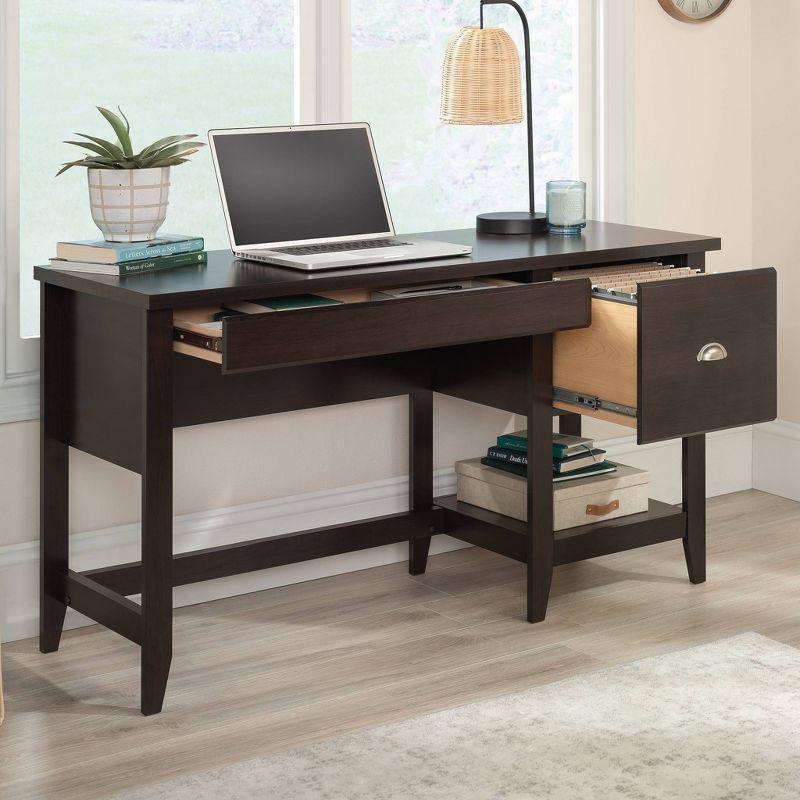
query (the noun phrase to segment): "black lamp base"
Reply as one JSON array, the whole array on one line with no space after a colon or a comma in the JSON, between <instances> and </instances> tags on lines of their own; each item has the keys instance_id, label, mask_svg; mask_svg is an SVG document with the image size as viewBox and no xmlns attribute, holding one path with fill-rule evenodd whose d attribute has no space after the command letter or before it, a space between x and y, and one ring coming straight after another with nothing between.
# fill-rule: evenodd
<instances>
[{"instance_id":1,"label":"black lamp base","mask_svg":"<svg viewBox=\"0 0 800 800\"><path fill-rule=\"evenodd\" d=\"M528 235L546 232L546 215L542 213L514 212L494 212L490 213L479 214L476 219L476 229L478 233L508 235L512 234L521 235Z\"/></svg>"}]
</instances>

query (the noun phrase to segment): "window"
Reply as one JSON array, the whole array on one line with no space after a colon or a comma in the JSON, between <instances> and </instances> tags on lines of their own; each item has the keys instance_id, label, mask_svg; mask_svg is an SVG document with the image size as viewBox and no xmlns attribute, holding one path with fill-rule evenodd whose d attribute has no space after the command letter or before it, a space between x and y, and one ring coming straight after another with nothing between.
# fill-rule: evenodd
<instances>
[{"instance_id":1,"label":"window","mask_svg":"<svg viewBox=\"0 0 800 800\"><path fill-rule=\"evenodd\" d=\"M131 121L134 147L141 147L167 134L196 133L204 138L208 128L292 123L292 53L294 0L83 0L78 3L20 0L20 287L22 336L38 335L38 283L32 278L32 265L51 258L56 240L99 237L89 215L85 170L74 169L54 179L59 163L81 157L78 149L62 143L74 130L113 139L93 105L120 106ZM195 155L192 162L173 169L167 231L204 234L209 249L229 247L209 153L205 150Z\"/></svg>"},{"instance_id":2,"label":"window","mask_svg":"<svg viewBox=\"0 0 800 800\"><path fill-rule=\"evenodd\" d=\"M478 0L381 0L352 0L352 118L371 122L396 228L404 232L472 226L475 214L484 211L528 210L526 124L505 126L451 126L438 123L442 60L447 42L462 25L479 24ZM543 210L546 180L577 177L573 129L577 99L573 46L578 16L573 0L530 0L524 3L531 30L537 210ZM522 28L517 14L506 5L484 7L486 26L506 26L523 58Z\"/></svg>"}]
</instances>

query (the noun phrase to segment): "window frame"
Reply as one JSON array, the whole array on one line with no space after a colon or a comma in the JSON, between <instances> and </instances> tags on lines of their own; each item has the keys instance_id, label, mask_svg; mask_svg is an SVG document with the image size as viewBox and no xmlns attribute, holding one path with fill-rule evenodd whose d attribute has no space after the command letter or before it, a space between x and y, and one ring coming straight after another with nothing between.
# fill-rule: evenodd
<instances>
[{"instance_id":1,"label":"window frame","mask_svg":"<svg viewBox=\"0 0 800 800\"><path fill-rule=\"evenodd\" d=\"M577 81L575 146L578 157L578 176L589 184L589 212L593 218L619 222L629 222L633 202L632 191L633 141L632 126L633 98L632 51L633 0L575 0L578 18L574 43ZM19 257L19 0L0 0L0 63L4 72L0 88L0 226L0 423L34 419L39 416L39 337L27 339L20 336ZM294 53L294 119L297 124L351 121L352 96L350 0L295 0Z\"/></svg>"},{"instance_id":2,"label":"window frame","mask_svg":"<svg viewBox=\"0 0 800 800\"><path fill-rule=\"evenodd\" d=\"M0 132L0 423L36 418L39 413L39 364L38 339L25 339L20 336L19 263L19 61L19 0L0 0L0 27L5 33L0 39L0 65L3 75L0 85L0 118L4 124Z\"/></svg>"}]
</instances>

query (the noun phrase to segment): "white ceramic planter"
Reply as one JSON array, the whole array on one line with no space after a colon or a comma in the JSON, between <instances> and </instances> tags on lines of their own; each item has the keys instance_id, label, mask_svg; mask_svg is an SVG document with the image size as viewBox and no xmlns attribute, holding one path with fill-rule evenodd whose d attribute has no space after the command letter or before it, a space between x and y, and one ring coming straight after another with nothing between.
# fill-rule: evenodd
<instances>
[{"instance_id":1,"label":"white ceramic planter","mask_svg":"<svg viewBox=\"0 0 800 800\"><path fill-rule=\"evenodd\" d=\"M158 230L165 220L167 208L170 183L170 167L157 167L157 168L113 170L87 169L91 211L93 220L108 241L146 241L155 238Z\"/></svg>"}]
</instances>

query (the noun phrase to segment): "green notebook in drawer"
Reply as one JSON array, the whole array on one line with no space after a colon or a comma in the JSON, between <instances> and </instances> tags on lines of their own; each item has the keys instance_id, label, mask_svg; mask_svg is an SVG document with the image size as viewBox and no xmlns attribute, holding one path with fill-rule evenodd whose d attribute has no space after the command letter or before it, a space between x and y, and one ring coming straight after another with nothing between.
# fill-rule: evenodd
<instances>
[{"instance_id":1,"label":"green notebook in drawer","mask_svg":"<svg viewBox=\"0 0 800 800\"><path fill-rule=\"evenodd\" d=\"M318 295L308 294L259 299L226 304L226 308L249 314L317 307L343 304L342 301Z\"/></svg>"}]
</instances>

